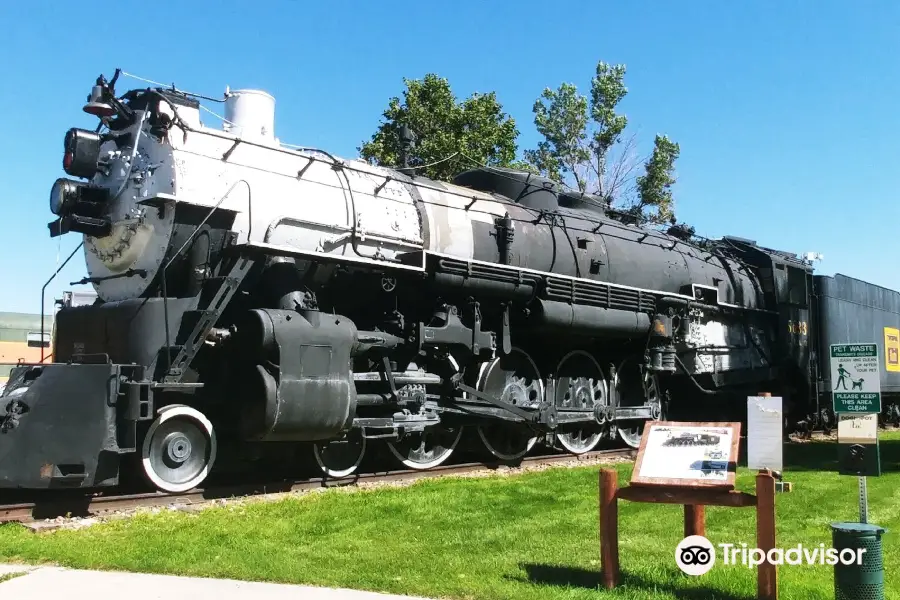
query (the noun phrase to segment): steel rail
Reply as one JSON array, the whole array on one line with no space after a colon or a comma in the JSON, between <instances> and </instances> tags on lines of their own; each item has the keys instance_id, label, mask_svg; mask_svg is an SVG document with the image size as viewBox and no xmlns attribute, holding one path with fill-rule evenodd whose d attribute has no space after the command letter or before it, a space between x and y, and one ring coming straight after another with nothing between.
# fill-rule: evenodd
<instances>
[{"instance_id":1,"label":"steel rail","mask_svg":"<svg viewBox=\"0 0 900 600\"><path fill-rule=\"evenodd\" d=\"M527 457L514 465L500 461L475 462L452 465L442 465L426 470L416 470L412 469L369 472L338 479L321 477L256 484L249 483L215 486L203 489L199 488L182 493L153 492L124 495L71 495L15 504L0 505L0 523L13 522L26 523L65 516L78 517L91 517L126 510L174 505L195 505L209 503L219 499L236 499L325 488L354 486L363 483L386 483L417 480L468 473L486 469L495 470L502 467L515 468L528 465L541 465L619 457L634 458L637 451L629 447L586 452L580 455L564 454Z\"/></svg>"}]
</instances>

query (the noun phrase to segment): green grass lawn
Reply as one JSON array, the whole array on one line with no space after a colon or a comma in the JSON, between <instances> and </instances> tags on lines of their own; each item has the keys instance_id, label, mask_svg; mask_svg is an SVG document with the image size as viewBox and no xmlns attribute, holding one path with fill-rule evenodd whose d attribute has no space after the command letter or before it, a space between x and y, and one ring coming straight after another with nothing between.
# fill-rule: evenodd
<instances>
[{"instance_id":1,"label":"green grass lawn","mask_svg":"<svg viewBox=\"0 0 900 600\"><path fill-rule=\"evenodd\" d=\"M51 562L70 567L108 569L325 585L434 597L491 599L602 598L713 598L721 600L755 597L755 571L742 567L717 565L709 574L694 579L681 574L674 563L674 548L683 536L681 506L620 503L620 548L624 585L613 592L599 590L597 467L555 468L521 475L425 480L408 487L352 491L334 490L276 501L216 507L196 514L168 512L100 524L89 528L34 534L17 525L0 526L0 561ZM811 463L834 458L836 442L790 445L786 454L786 479L793 482L795 491L777 496L778 547L831 545L829 522L857 520L856 478L809 470ZM870 520L890 529L883 542L888 598L900 597L900 579L892 569L900 563L900 433L885 433L882 438L883 477L869 479ZM832 566L781 566L778 577L782 599L832 598ZM755 543L754 510L708 507L707 534L712 542ZM738 488L753 492L754 474L741 467L738 474ZM630 478L631 464L618 465L621 486Z\"/></svg>"}]
</instances>

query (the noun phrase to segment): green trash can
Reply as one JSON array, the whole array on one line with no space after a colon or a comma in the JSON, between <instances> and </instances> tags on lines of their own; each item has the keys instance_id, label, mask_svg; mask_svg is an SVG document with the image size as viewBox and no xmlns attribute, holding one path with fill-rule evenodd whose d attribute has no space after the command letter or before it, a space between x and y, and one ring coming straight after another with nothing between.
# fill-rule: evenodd
<instances>
[{"instance_id":1,"label":"green trash can","mask_svg":"<svg viewBox=\"0 0 900 600\"><path fill-rule=\"evenodd\" d=\"M838 553L838 561L834 567L834 580L835 600L884 600L884 572L881 536L887 531L883 528L874 524L852 523L832 523L832 546ZM857 564L858 550L864 549L861 562Z\"/></svg>"}]
</instances>

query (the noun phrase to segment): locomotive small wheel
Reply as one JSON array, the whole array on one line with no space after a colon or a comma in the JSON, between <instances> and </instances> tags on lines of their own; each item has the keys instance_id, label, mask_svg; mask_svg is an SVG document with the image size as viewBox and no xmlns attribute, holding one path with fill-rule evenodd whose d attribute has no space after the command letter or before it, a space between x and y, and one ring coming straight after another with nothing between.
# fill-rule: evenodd
<instances>
[{"instance_id":1,"label":"locomotive small wheel","mask_svg":"<svg viewBox=\"0 0 900 600\"><path fill-rule=\"evenodd\" d=\"M599 428L605 423L605 410L608 403L607 386L600 366L589 353L577 349L562 358L557 368L556 408L561 411L566 408L579 409L593 409L595 414L599 413L602 420L601 424L586 424L580 428L561 433L556 433L556 438L565 449L573 454L583 454L595 448L602 439L603 433Z\"/></svg>"},{"instance_id":2,"label":"locomotive small wheel","mask_svg":"<svg viewBox=\"0 0 900 600\"><path fill-rule=\"evenodd\" d=\"M361 463L366 451L366 439L358 428L350 431L344 439L313 443L313 450L315 459L320 469L326 476L338 479L350 476L355 472Z\"/></svg>"},{"instance_id":3,"label":"locomotive small wheel","mask_svg":"<svg viewBox=\"0 0 900 600\"><path fill-rule=\"evenodd\" d=\"M196 487L204 481L210 472L215 461L217 446L216 437L211 423L201 412L186 406L172 406L161 410L159 416L150 426L145 437L142 450L142 463L144 472L148 479L161 490L174 493L186 491Z\"/></svg>"},{"instance_id":4,"label":"locomotive small wheel","mask_svg":"<svg viewBox=\"0 0 900 600\"><path fill-rule=\"evenodd\" d=\"M537 408L543 400L545 393L544 384L537 366L527 353L514 346L509 354L499 357L483 365L480 372L476 389L487 394L498 396L504 401L518 406ZM490 453L503 461L515 461L526 455L534 446L538 439L531 430L519 424L501 420L477 426L479 436Z\"/></svg>"}]
</instances>

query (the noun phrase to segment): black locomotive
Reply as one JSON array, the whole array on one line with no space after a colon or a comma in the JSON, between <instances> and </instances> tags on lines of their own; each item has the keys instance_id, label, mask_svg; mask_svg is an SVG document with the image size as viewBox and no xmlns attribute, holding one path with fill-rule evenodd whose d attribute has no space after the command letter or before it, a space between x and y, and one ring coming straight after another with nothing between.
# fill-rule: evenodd
<instances>
[{"instance_id":1,"label":"black locomotive","mask_svg":"<svg viewBox=\"0 0 900 600\"><path fill-rule=\"evenodd\" d=\"M640 226L595 198L525 172L485 167L463 172L449 185L396 169L392 170L201 126L197 99L170 89L133 90L117 98L111 83L100 77L84 110L102 118L108 132L73 130L66 136L66 172L87 182L63 179L53 187L51 234L82 233L97 303L58 311L52 363L20 366L14 370L0 400L0 488L109 487L131 472L143 472L160 490L181 491L201 484L222 456L255 457L259 449L311 447L321 469L332 477L352 474L372 440L383 440L408 467L427 468L447 460L467 427L500 459L517 460L541 440L578 454L616 437L636 447L646 420L743 420L747 397L765 391L784 398L787 429L830 425L829 343L877 340L883 352L882 388L889 405L900 384L896 329L900 327L900 294L849 278L815 276L808 260L740 238L702 239L680 225L662 231ZM337 201L347 224L328 222ZM228 201L246 183L246 200Z\"/></svg>"}]
</instances>

